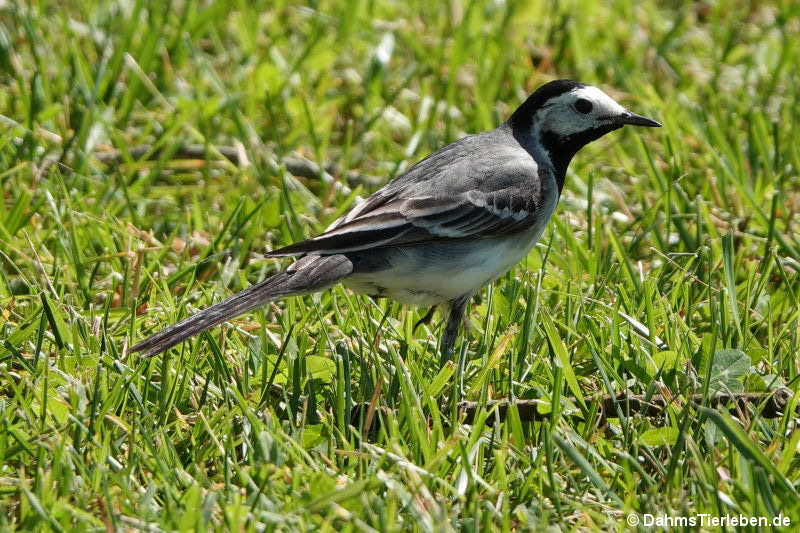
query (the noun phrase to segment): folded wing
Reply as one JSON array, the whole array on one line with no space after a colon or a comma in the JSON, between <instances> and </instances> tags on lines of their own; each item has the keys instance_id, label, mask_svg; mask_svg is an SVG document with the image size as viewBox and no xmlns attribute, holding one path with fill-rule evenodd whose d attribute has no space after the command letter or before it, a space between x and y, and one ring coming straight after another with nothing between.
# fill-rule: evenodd
<instances>
[{"instance_id":1,"label":"folded wing","mask_svg":"<svg viewBox=\"0 0 800 533\"><path fill-rule=\"evenodd\" d=\"M452 198L429 196L405 198L399 195L381 202L374 202L374 208L361 210L354 218L343 220L319 236L273 251L268 255L277 256L302 255L310 253L321 254L334 254L390 246L421 244L432 240L479 239L511 234L528 228L536 222L537 205L536 196L518 188L507 188L498 191L488 192L472 190Z\"/></svg>"}]
</instances>

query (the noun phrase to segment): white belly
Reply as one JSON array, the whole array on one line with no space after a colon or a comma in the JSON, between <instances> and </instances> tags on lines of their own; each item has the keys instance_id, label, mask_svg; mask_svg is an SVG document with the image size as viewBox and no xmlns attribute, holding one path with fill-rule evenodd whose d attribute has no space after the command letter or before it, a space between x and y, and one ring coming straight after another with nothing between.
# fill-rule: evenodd
<instances>
[{"instance_id":1,"label":"white belly","mask_svg":"<svg viewBox=\"0 0 800 533\"><path fill-rule=\"evenodd\" d=\"M457 242L399 248L391 252L390 259L391 268L364 274L354 274L345 281L346 286L356 292L389 297L406 304L425 306L440 304L476 291L501 276L524 258L539 239L546 225L546 221L522 235L518 234L510 237L483 239L467 243Z\"/></svg>"}]
</instances>

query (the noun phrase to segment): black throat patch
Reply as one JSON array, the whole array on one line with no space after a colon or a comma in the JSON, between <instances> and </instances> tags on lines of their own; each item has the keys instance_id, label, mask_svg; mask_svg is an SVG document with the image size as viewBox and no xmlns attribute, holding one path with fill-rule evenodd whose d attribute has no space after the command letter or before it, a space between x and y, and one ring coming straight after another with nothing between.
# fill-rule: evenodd
<instances>
[{"instance_id":1,"label":"black throat patch","mask_svg":"<svg viewBox=\"0 0 800 533\"><path fill-rule=\"evenodd\" d=\"M562 137L551 131L545 131L541 133L540 142L547 152L555 171L555 176L558 186L560 195L563 188L567 168L571 160L578 151L587 144L601 137L610 132L622 127L622 125L616 124L608 124L568 136Z\"/></svg>"}]
</instances>

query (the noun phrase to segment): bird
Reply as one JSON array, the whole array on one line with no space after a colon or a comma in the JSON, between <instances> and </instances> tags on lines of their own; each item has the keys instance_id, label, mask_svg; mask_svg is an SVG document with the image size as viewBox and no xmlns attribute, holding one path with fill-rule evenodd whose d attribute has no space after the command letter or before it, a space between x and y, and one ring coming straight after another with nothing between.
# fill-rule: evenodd
<instances>
[{"instance_id":1,"label":"bird","mask_svg":"<svg viewBox=\"0 0 800 533\"><path fill-rule=\"evenodd\" d=\"M442 307L447 317L439 346L442 362L452 354L469 300L478 291L507 272L530 252L542 235L562 194L568 165L577 152L588 143L624 126L661 127L660 123L627 110L598 87L561 78L541 85L498 128L464 137L428 155L355 206L317 236L265 253L270 258L296 257L287 268L214 305L192 315L134 345L131 349L145 357L156 355L205 330L278 299L325 290L339 283L353 291L376 297L387 297L408 305Z\"/></svg>"}]
</instances>

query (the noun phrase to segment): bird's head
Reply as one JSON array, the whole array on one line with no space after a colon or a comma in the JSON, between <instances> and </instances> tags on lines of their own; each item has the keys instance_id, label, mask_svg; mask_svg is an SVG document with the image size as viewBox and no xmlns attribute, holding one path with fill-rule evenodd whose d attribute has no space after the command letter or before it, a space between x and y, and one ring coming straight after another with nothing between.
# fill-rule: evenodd
<instances>
[{"instance_id":1,"label":"bird's head","mask_svg":"<svg viewBox=\"0 0 800 533\"><path fill-rule=\"evenodd\" d=\"M548 83L536 90L512 115L508 121L514 135L524 146L532 148L537 145L546 151L558 174L565 171L570 160L580 148L608 133L627 125L651 127L661 127L658 122L629 111L597 87L569 80L557 80Z\"/></svg>"}]
</instances>

